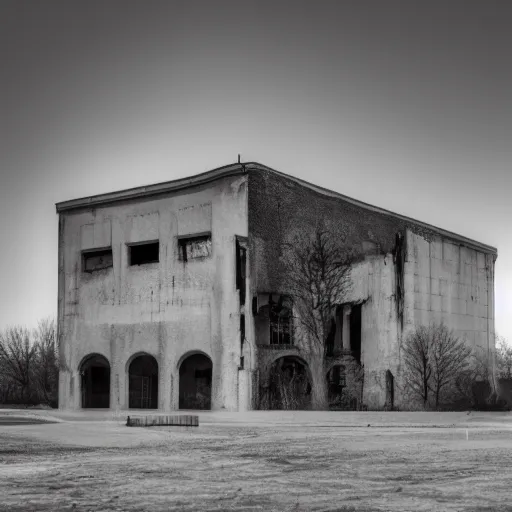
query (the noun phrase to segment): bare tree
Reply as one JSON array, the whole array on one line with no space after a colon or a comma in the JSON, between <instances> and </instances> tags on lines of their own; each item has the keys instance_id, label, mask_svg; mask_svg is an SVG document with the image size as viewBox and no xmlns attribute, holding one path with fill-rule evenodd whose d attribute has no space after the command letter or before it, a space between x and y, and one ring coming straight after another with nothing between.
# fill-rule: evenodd
<instances>
[{"instance_id":1,"label":"bare tree","mask_svg":"<svg viewBox=\"0 0 512 512\"><path fill-rule=\"evenodd\" d=\"M56 329L54 320L49 318L40 321L34 333L34 338L36 350L36 363L34 366L34 383L37 388L38 394L40 401L49 404L55 404L57 400L58 376L58 359L56 337Z\"/></svg>"},{"instance_id":2,"label":"bare tree","mask_svg":"<svg viewBox=\"0 0 512 512\"><path fill-rule=\"evenodd\" d=\"M415 331L410 334L402 348L405 366L404 369L404 381L406 385L412 393L421 398L424 407L427 407L429 398L431 377L432 377L432 370L430 358L431 343L430 338L430 328L423 326L419 326Z\"/></svg>"},{"instance_id":3,"label":"bare tree","mask_svg":"<svg viewBox=\"0 0 512 512\"><path fill-rule=\"evenodd\" d=\"M29 398L30 390L32 367L37 354L37 347L31 342L29 329L18 326L13 326L5 329L0 335L0 366L6 377L19 386L21 393L21 399L24 403Z\"/></svg>"},{"instance_id":4,"label":"bare tree","mask_svg":"<svg viewBox=\"0 0 512 512\"><path fill-rule=\"evenodd\" d=\"M432 397L436 408L440 405L443 392L451 386L463 388L468 378L472 380L472 376L467 374L472 354L472 350L463 339L460 339L442 323L427 326L419 326L407 339L402 349L404 356L404 380L407 387L417 396L421 399L425 408L429 406Z\"/></svg>"},{"instance_id":5,"label":"bare tree","mask_svg":"<svg viewBox=\"0 0 512 512\"><path fill-rule=\"evenodd\" d=\"M497 374L498 378L507 379L512 379L512 346L504 337L500 336L496 336L496 360Z\"/></svg>"},{"instance_id":6,"label":"bare tree","mask_svg":"<svg viewBox=\"0 0 512 512\"><path fill-rule=\"evenodd\" d=\"M328 390L325 371L326 342L336 310L337 306L342 303L351 284L350 277L350 270L353 259L351 254L343 248L343 240L326 230L323 226L319 226L312 236L302 235L297 236L292 244L287 244L284 253L284 263L287 279L287 287L293 300L294 315L298 325L296 343L307 358L310 366L312 382L312 395L311 404L313 409L323 410L328 408Z\"/></svg>"},{"instance_id":7,"label":"bare tree","mask_svg":"<svg viewBox=\"0 0 512 512\"><path fill-rule=\"evenodd\" d=\"M458 375L463 373L468 368L472 350L463 339L459 339L443 323L431 326L430 330L431 352L432 380L431 388L434 394L436 409L440 404L440 400L441 392L450 385L454 383Z\"/></svg>"}]
</instances>

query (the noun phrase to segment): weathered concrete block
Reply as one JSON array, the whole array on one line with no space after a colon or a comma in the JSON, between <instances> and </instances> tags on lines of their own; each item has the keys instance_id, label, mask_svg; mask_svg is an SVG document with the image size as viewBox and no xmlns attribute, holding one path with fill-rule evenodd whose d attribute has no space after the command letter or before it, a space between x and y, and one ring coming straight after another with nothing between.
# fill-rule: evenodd
<instances>
[{"instance_id":1,"label":"weathered concrete block","mask_svg":"<svg viewBox=\"0 0 512 512\"><path fill-rule=\"evenodd\" d=\"M429 310L430 300L430 295L425 293L415 293L414 296L414 308L416 309L425 310Z\"/></svg>"},{"instance_id":2,"label":"weathered concrete block","mask_svg":"<svg viewBox=\"0 0 512 512\"><path fill-rule=\"evenodd\" d=\"M433 295L431 296L430 297L430 307L432 311L442 311L442 297L438 295Z\"/></svg>"},{"instance_id":3,"label":"weathered concrete block","mask_svg":"<svg viewBox=\"0 0 512 512\"><path fill-rule=\"evenodd\" d=\"M447 297L452 295L452 283L449 281L444 279L440 279L439 281L440 289L440 295Z\"/></svg>"},{"instance_id":4,"label":"weathered concrete block","mask_svg":"<svg viewBox=\"0 0 512 512\"><path fill-rule=\"evenodd\" d=\"M199 421L198 416L192 415L147 415L143 416L128 416L126 425L129 426L141 427L160 426L199 426Z\"/></svg>"},{"instance_id":5,"label":"weathered concrete block","mask_svg":"<svg viewBox=\"0 0 512 512\"><path fill-rule=\"evenodd\" d=\"M421 276L420 275L416 275L414 281L414 291L419 293L428 294L430 291L430 278Z\"/></svg>"},{"instance_id":6,"label":"weathered concrete block","mask_svg":"<svg viewBox=\"0 0 512 512\"><path fill-rule=\"evenodd\" d=\"M461 259L464 263L474 265L476 266L477 262L476 250L461 246L460 249Z\"/></svg>"},{"instance_id":7,"label":"weathered concrete block","mask_svg":"<svg viewBox=\"0 0 512 512\"><path fill-rule=\"evenodd\" d=\"M477 307L478 317L480 318L487 319L488 317L488 306L486 305L478 304Z\"/></svg>"},{"instance_id":8,"label":"weathered concrete block","mask_svg":"<svg viewBox=\"0 0 512 512\"><path fill-rule=\"evenodd\" d=\"M477 255L477 268L485 270L486 268L486 259L484 254L480 252L478 252Z\"/></svg>"},{"instance_id":9,"label":"weathered concrete block","mask_svg":"<svg viewBox=\"0 0 512 512\"><path fill-rule=\"evenodd\" d=\"M483 287L479 286L477 288L477 293L478 303L484 306L488 306L488 292L487 287L481 286Z\"/></svg>"},{"instance_id":10,"label":"weathered concrete block","mask_svg":"<svg viewBox=\"0 0 512 512\"><path fill-rule=\"evenodd\" d=\"M455 245L445 240L443 242L443 259L446 261L457 261L459 257L459 251L458 246Z\"/></svg>"},{"instance_id":11,"label":"weathered concrete block","mask_svg":"<svg viewBox=\"0 0 512 512\"><path fill-rule=\"evenodd\" d=\"M461 263L460 268L460 282L471 285L472 281L472 277L473 267L471 264L464 263Z\"/></svg>"},{"instance_id":12,"label":"weathered concrete block","mask_svg":"<svg viewBox=\"0 0 512 512\"><path fill-rule=\"evenodd\" d=\"M467 285L461 283L457 283L457 295L459 299L462 299L467 301L470 297L469 293L469 289Z\"/></svg>"},{"instance_id":13,"label":"weathered concrete block","mask_svg":"<svg viewBox=\"0 0 512 512\"><path fill-rule=\"evenodd\" d=\"M430 289L430 293L433 295L439 295L440 293L440 280L437 278L431 278L430 283L431 288Z\"/></svg>"},{"instance_id":14,"label":"weathered concrete block","mask_svg":"<svg viewBox=\"0 0 512 512\"><path fill-rule=\"evenodd\" d=\"M435 259L442 260L443 258L443 251L442 240L440 239L435 239L430 242L430 255L431 259Z\"/></svg>"}]
</instances>

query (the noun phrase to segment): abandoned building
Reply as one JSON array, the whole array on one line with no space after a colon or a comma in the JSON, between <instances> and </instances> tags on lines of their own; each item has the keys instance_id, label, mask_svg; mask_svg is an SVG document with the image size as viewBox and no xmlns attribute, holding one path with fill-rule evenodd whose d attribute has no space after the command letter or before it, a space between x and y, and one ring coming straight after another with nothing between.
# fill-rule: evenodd
<instances>
[{"instance_id":1,"label":"abandoned building","mask_svg":"<svg viewBox=\"0 0 512 512\"><path fill-rule=\"evenodd\" d=\"M183 179L57 203L59 222L58 288L58 334L60 346L59 406L64 409L92 408L177 410L184 409L244 410L275 407L271 392L276 373L289 376L305 397L304 408L312 386L308 380L308 358L294 338L294 306L288 295L286 274L280 265L283 244L299 232L311 232L320 217L328 222L334 234L340 229L360 258L353 268L351 293L337 309L333 334L326 342L329 362L324 369L331 400L336 401L345 384L344 361L348 359L365 369L361 402L369 408L408 407L394 382L400 371L400 343L415 326L441 320L469 343L490 352L494 349L494 264L498 253L495 248L330 191L256 163L238 163Z\"/></svg>"}]
</instances>

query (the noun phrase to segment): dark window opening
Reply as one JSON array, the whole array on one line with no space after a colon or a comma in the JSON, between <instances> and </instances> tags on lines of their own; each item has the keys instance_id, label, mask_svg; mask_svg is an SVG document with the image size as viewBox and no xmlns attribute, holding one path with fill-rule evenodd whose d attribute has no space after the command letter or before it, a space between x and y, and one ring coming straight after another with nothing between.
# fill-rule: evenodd
<instances>
[{"instance_id":1,"label":"dark window opening","mask_svg":"<svg viewBox=\"0 0 512 512\"><path fill-rule=\"evenodd\" d=\"M242 246L239 240L237 238L236 243L236 289L239 290L240 301L240 305L245 305L246 285L246 266L247 252L246 248Z\"/></svg>"},{"instance_id":2,"label":"dark window opening","mask_svg":"<svg viewBox=\"0 0 512 512\"><path fill-rule=\"evenodd\" d=\"M394 410L394 377L390 370L386 370L386 408L390 410Z\"/></svg>"},{"instance_id":3,"label":"dark window opening","mask_svg":"<svg viewBox=\"0 0 512 512\"><path fill-rule=\"evenodd\" d=\"M350 346L354 356L356 360L360 363L361 357L361 351L362 317L362 305L360 304L358 305L352 306L350 317Z\"/></svg>"},{"instance_id":4,"label":"dark window opening","mask_svg":"<svg viewBox=\"0 0 512 512\"><path fill-rule=\"evenodd\" d=\"M335 352L335 345L336 327L336 323L334 319L332 319L331 322L331 327L325 343L325 353L327 357L333 357Z\"/></svg>"},{"instance_id":5,"label":"dark window opening","mask_svg":"<svg viewBox=\"0 0 512 512\"><path fill-rule=\"evenodd\" d=\"M211 234L197 236L178 238L179 260L185 262L194 259L201 259L210 257L212 248L211 239Z\"/></svg>"},{"instance_id":6,"label":"dark window opening","mask_svg":"<svg viewBox=\"0 0 512 512\"><path fill-rule=\"evenodd\" d=\"M131 266L153 263L159 262L159 242L151 242L147 243L132 245L129 246L129 262Z\"/></svg>"},{"instance_id":7,"label":"dark window opening","mask_svg":"<svg viewBox=\"0 0 512 512\"><path fill-rule=\"evenodd\" d=\"M113 266L113 261L112 248L97 250L93 251L89 251L82 253L83 271L86 272L91 273L95 271L104 269L109 268Z\"/></svg>"},{"instance_id":8,"label":"dark window opening","mask_svg":"<svg viewBox=\"0 0 512 512\"><path fill-rule=\"evenodd\" d=\"M270 337L270 344L281 345L286 345L293 344L292 329L293 325L292 308L291 300L287 297L282 296L278 303L271 303L269 311Z\"/></svg>"},{"instance_id":9,"label":"dark window opening","mask_svg":"<svg viewBox=\"0 0 512 512\"><path fill-rule=\"evenodd\" d=\"M245 337L245 315L241 314L240 317L240 351L241 355L240 360L240 368L243 369L244 367L244 360L243 353Z\"/></svg>"}]
</instances>

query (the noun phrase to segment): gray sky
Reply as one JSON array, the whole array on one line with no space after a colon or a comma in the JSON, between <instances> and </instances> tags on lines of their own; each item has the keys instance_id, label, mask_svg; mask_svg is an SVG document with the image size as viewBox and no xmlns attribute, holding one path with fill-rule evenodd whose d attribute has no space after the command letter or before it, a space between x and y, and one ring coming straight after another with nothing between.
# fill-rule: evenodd
<instances>
[{"instance_id":1,"label":"gray sky","mask_svg":"<svg viewBox=\"0 0 512 512\"><path fill-rule=\"evenodd\" d=\"M358 199L401 213L498 247L496 270L496 325L498 332L512 340L512 172L512 3L505 1L413 1L229 1L45 1L3 0L0 4L0 172L0 264L0 327L14 323L34 324L40 317L55 314L57 299L57 219L54 202L187 176L236 161L237 154Z\"/></svg>"}]
</instances>

